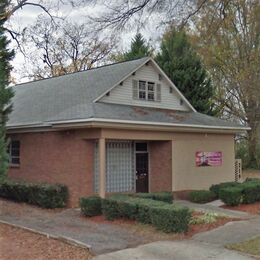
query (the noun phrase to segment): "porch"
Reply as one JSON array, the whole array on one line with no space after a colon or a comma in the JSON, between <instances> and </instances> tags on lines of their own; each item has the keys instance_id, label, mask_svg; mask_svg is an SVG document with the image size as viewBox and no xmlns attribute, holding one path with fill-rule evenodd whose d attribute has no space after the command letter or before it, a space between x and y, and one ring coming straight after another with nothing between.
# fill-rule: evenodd
<instances>
[{"instance_id":1,"label":"porch","mask_svg":"<svg viewBox=\"0 0 260 260\"><path fill-rule=\"evenodd\" d=\"M104 198L107 193L126 192L145 192L168 191L172 191L172 141L167 141L147 140L113 139L99 138L94 147L94 192L97 193Z\"/></svg>"}]
</instances>

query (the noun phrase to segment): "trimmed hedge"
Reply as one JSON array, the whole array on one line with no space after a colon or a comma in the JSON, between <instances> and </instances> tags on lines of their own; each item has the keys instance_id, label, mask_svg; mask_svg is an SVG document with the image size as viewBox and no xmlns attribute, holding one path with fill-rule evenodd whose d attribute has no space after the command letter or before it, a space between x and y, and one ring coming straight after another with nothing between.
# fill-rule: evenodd
<instances>
[{"instance_id":1,"label":"trimmed hedge","mask_svg":"<svg viewBox=\"0 0 260 260\"><path fill-rule=\"evenodd\" d=\"M242 184L241 185L242 189L243 201L244 204L248 204L253 203L259 201L260 201L260 181L259 179L257 180L253 180L247 181Z\"/></svg>"},{"instance_id":2,"label":"trimmed hedge","mask_svg":"<svg viewBox=\"0 0 260 260\"><path fill-rule=\"evenodd\" d=\"M123 217L125 218L137 220L139 222L147 224L153 224L156 228L165 232L186 232L188 229L189 222L191 218L191 213L188 208L180 207L176 207L175 205L159 201L148 199L139 198L131 196L123 195L113 195L106 199L102 200L102 211L105 216L108 220L112 220Z\"/></svg>"},{"instance_id":3,"label":"trimmed hedge","mask_svg":"<svg viewBox=\"0 0 260 260\"><path fill-rule=\"evenodd\" d=\"M220 189L231 187L236 187L240 184L236 182L223 182L225 183L221 183L213 185L209 188L209 190L215 193L217 197L218 199L220 195Z\"/></svg>"},{"instance_id":4,"label":"trimmed hedge","mask_svg":"<svg viewBox=\"0 0 260 260\"><path fill-rule=\"evenodd\" d=\"M189 197L190 201L191 201L195 203L205 203L210 202L216 199L217 198L216 194L212 191L204 190L196 190L198 191L194 191L190 192Z\"/></svg>"},{"instance_id":5,"label":"trimmed hedge","mask_svg":"<svg viewBox=\"0 0 260 260\"><path fill-rule=\"evenodd\" d=\"M101 207L101 198L97 196L90 196L92 197L80 198L80 206L82 214L89 217L101 215L102 214Z\"/></svg>"},{"instance_id":6,"label":"trimmed hedge","mask_svg":"<svg viewBox=\"0 0 260 260\"><path fill-rule=\"evenodd\" d=\"M226 204L232 206L238 205L242 203L243 204L248 204L260 201L260 180L258 179L256 180L248 180L243 183L237 183L237 185L233 187L229 187L221 189L220 190L220 194L219 196L222 201Z\"/></svg>"},{"instance_id":7,"label":"trimmed hedge","mask_svg":"<svg viewBox=\"0 0 260 260\"><path fill-rule=\"evenodd\" d=\"M137 193L129 194L129 196L137 197L140 198L156 200L161 201L168 203L172 203L173 199L173 196L171 192L154 192L152 193Z\"/></svg>"},{"instance_id":8,"label":"trimmed hedge","mask_svg":"<svg viewBox=\"0 0 260 260\"><path fill-rule=\"evenodd\" d=\"M4 181L0 183L0 197L1 197L19 202L25 202L31 204L36 205L43 208L60 208L65 207L67 202L68 196L68 190L66 186L58 184L53 185L51 184L38 184L9 181Z\"/></svg>"},{"instance_id":9,"label":"trimmed hedge","mask_svg":"<svg viewBox=\"0 0 260 260\"><path fill-rule=\"evenodd\" d=\"M243 197L242 196L242 188L240 187L229 187L221 189L220 190L219 195L220 199L227 205L232 206L240 205L239 204L243 202L242 201Z\"/></svg>"},{"instance_id":10,"label":"trimmed hedge","mask_svg":"<svg viewBox=\"0 0 260 260\"><path fill-rule=\"evenodd\" d=\"M191 213L188 208L178 207L170 205L166 205L158 207L153 207L150 209L151 221L152 223L157 229L167 233L173 232L177 233L186 232L188 231L189 223L191 219Z\"/></svg>"}]
</instances>

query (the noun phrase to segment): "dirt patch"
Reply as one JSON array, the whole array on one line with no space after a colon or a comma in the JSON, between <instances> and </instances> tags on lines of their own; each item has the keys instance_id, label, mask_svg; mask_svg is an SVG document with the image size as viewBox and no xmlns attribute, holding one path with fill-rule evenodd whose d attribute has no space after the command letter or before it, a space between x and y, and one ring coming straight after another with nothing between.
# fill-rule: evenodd
<instances>
[{"instance_id":1,"label":"dirt patch","mask_svg":"<svg viewBox=\"0 0 260 260\"><path fill-rule=\"evenodd\" d=\"M242 211L246 212L250 214L255 214L260 215L260 202L257 202L253 204L243 204L236 206L225 206L227 205L220 206L223 208L233 210Z\"/></svg>"},{"instance_id":2,"label":"dirt patch","mask_svg":"<svg viewBox=\"0 0 260 260\"><path fill-rule=\"evenodd\" d=\"M48 238L42 235L4 224L0 224L0 260L7 260L11 259L22 260L35 259L39 260L48 259L53 259L58 260L65 259L82 259L87 260L92 258L88 250L71 245L68 244L55 239Z\"/></svg>"}]
</instances>

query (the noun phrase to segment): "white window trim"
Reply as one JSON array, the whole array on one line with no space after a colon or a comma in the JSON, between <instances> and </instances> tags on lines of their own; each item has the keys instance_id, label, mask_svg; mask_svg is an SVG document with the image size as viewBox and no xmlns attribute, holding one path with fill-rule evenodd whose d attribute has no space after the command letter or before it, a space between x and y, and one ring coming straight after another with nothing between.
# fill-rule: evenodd
<instances>
[{"instance_id":1,"label":"white window trim","mask_svg":"<svg viewBox=\"0 0 260 260\"><path fill-rule=\"evenodd\" d=\"M157 86L156 82L151 81L147 80L143 80L139 79L137 80L138 86L138 93L137 98L138 100L154 102L160 102L160 100L157 100L156 95L157 97ZM145 90L141 89L140 88L140 82L145 82ZM148 89L148 84L151 83L153 84L153 91L152 91ZM140 98L140 92L145 92L145 97L144 99ZM148 98L149 94L153 94L154 99L150 99Z\"/></svg>"}]
</instances>

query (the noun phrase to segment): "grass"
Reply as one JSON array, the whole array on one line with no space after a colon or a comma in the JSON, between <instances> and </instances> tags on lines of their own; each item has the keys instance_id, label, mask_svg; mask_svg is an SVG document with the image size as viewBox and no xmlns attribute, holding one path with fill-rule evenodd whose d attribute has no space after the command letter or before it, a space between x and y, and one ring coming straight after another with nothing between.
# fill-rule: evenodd
<instances>
[{"instance_id":1,"label":"grass","mask_svg":"<svg viewBox=\"0 0 260 260\"><path fill-rule=\"evenodd\" d=\"M226 248L239 251L253 255L258 256L260 256L260 236L257 237L240 243L232 244L227 245Z\"/></svg>"}]
</instances>

